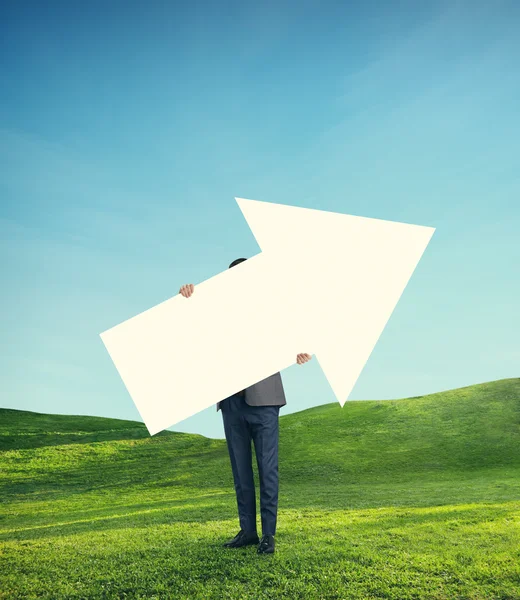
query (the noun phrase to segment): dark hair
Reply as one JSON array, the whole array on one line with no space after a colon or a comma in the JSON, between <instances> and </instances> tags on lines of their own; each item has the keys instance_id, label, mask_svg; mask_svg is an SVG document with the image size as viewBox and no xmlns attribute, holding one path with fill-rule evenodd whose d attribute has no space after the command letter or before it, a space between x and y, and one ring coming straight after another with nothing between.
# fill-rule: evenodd
<instances>
[{"instance_id":1,"label":"dark hair","mask_svg":"<svg viewBox=\"0 0 520 600\"><path fill-rule=\"evenodd\" d=\"M230 268L237 265L238 264L248 259L245 258L239 258L235 260L229 265L229 269Z\"/></svg>"}]
</instances>

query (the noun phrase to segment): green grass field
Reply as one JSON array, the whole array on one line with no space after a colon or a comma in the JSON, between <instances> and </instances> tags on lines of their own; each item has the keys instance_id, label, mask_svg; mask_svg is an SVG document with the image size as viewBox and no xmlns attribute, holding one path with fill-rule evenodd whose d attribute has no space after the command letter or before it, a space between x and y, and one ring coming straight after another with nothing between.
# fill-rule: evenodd
<instances>
[{"instance_id":1,"label":"green grass field","mask_svg":"<svg viewBox=\"0 0 520 600\"><path fill-rule=\"evenodd\" d=\"M91 417L51 415L0 409L0 598L150 598L209 599L213 598L392 599L520 599L520 379L508 379L417 398L324 405L280 417L280 493L275 555L258 555L255 546L238 549L221 547L239 528L232 474L225 441L167 431L150 438L144 425L134 422Z\"/></svg>"}]
</instances>

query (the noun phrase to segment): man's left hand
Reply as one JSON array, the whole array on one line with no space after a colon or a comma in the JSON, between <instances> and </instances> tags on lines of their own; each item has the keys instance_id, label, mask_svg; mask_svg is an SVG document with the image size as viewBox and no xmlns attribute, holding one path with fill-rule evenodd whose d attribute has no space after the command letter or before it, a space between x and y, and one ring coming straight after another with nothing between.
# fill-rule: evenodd
<instances>
[{"instance_id":1,"label":"man's left hand","mask_svg":"<svg viewBox=\"0 0 520 600\"><path fill-rule=\"evenodd\" d=\"M297 355L297 363L299 364L303 364L309 361L312 357L310 354L306 353L301 353Z\"/></svg>"}]
</instances>

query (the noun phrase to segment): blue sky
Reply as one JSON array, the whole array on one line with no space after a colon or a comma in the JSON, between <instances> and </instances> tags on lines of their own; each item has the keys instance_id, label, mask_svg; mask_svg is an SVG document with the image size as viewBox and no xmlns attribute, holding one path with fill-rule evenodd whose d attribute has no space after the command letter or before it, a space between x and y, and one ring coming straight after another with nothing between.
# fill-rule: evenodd
<instances>
[{"instance_id":1,"label":"blue sky","mask_svg":"<svg viewBox=\"0 0 520 600\"><path fill-rule=\"evenodd\" d=\"M253 256L260 251L235 201L239 197L437 227L436 232L353 391L351 399L383 399L413 396L519 375L520 355L520 241L520 77L520 4L513 1L240 2L219 3L131 2L3 2L0 9L0 111L1 351L2 406L48 413L85 414L141 420L98 334L178 293L181 284L200 282L224 270L234 258ZM315 358L304 366L295 365L282 372L288 403L280 415L336 400ZM213 405L172 429L224 438L221 416Z\"/></svg>"}]
</instances>

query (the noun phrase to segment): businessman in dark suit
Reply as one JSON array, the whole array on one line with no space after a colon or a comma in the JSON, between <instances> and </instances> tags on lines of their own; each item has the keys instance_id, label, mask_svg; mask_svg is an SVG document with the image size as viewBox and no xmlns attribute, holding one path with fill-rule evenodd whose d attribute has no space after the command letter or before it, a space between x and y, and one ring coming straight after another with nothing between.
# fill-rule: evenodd
<instances>
[{"instance_id":1,"label":"businessman in dark suit","mask_svg":"<svg viewBox=\"0 0 520 600\"><path fill-rule=\"evenodd\" d=\"M226 542L223 546L236 548L258 543L258 553L273 553L277 519L278 493L278 420L280 407L285 405L286 401L280 373L279 372L217 403L217 411L221 409L227 445L233 473L239 516L240 530L234 538ZM262 540L258 539L256 519L256 501L252 463L251 440L254 444L260 482L260 501L262 532ZM180 293L186 297L190 296L195 289L192 283L181 287ZM297 364L303 364L312 358L308 353L297 354ZM229 264L230 268L248 259L240 258Z\"/></svg>"}]
</instances>

